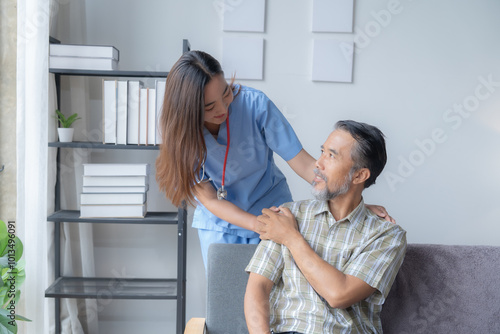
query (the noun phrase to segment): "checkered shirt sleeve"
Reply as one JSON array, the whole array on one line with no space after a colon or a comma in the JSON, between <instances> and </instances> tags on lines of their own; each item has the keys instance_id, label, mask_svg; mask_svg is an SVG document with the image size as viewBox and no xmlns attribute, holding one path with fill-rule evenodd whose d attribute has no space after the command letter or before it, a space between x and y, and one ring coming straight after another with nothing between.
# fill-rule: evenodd
<instances>
[{"instance_id":1,"label":"checkered shirt sleeve","mask_svg":"<svg viewBox=\"0 0 500 334\"><path fill-rule=\"evenodd\" d=\"M388 223L380 229L379 233L373 235L362 248L364 250L350 260L343 272L349 275L354 276L364 281L371 286L378 290L366 300L379 306L383 304L388 294L400 267L403 261L406 250L406 232L397 225Z\"/></svg>"},{"instance_id":2,"label":"checkered shirt sleeve","mask_svg":"<svg viewBox=\"0 0 500 334\"><path fill-rule=\"evenodd\" d=\"M269 279L276 284L280 280L284 264L281 248L282 246L270 240L262 240L259 244L251 260L245 270L248 272L256 273Z\"/></svg>"}]
</instances>

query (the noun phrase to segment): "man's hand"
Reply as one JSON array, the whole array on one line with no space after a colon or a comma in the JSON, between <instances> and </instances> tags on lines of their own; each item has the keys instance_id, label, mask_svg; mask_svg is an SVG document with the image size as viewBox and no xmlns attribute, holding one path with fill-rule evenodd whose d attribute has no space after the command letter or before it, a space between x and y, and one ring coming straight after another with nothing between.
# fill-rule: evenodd
<instances>
[{"instance_id":1,"label":"man's hand","mask_svg":"<svg viewBox=\"0 0 500 334\"><path fill-rule=\"evenodd\" d=\"M294 237L298 234L300 235L295 217L288 208L282 208L272 207L269 209L262 209L262 215L257 217L258 222L257 231L259 233L262 240L271 240L279 244L286 245Z\"/></svg>"}]
</instances>

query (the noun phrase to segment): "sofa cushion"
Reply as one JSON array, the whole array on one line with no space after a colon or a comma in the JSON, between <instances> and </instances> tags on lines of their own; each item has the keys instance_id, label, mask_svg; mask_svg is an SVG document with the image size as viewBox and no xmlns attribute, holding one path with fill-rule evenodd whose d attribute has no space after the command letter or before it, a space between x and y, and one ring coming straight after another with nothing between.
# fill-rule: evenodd
<instances>
[{"instance_id":1,"label":"sofa cushion","mask_svg":"<svg viewBox=\"0 0 500 334\"><path fill-rule=\"evenodd\" d=\"M418 244L409 244L404 261L383 307L381 315L384 333L388 334L421 333L500 333L500 247L482 246L461 246Z\"/></svg>"}]
</instances>

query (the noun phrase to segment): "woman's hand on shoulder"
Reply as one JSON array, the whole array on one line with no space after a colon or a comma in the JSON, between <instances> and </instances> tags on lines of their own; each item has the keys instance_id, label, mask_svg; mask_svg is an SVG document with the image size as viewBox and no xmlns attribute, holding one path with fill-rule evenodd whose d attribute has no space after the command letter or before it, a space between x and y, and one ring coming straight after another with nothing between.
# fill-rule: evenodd
<instances>
[{"instance_id":1,"label":"woman's hand on shoulder","mask_svg":"<svg viewBox=\"0 0 500 334\"><path fill-rule=\"evenodd\" d=\"M366 204L365 207L374 213L381 218L382 218L390 222L395 224L396 222L396 220L392 217L389 214L385 208L385 207L378 205L374 205Z\"/></svg>"}]
</instances>

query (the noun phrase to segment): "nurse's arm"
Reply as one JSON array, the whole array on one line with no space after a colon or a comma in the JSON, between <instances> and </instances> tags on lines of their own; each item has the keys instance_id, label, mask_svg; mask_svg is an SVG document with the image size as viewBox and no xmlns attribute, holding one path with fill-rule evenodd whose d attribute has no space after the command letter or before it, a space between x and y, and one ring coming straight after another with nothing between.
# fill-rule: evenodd
<instances>
[{"instance_id":1,"label":"nurse's arm","mask_svg":"<svg viewBox=\"0 0 500 334\"><path fill-rule=\"evenodd\" d=\"M210 182L203 182L195 186L195 195L200 202L213 214L218 217L232 224L255 232L257 227L258 222L256 216L245 211L227 200L218 200L216 191Z\"/></svg>"},{"instance_id":2,"label":"nurse's arm","mask_svg":"<svg viewBox=\"0 0 500 334\"><path fill-rule=\"evenodd\" d=\"M295 172L297 174L309 183L311 184L314 178L314 172L316 159L315 159L308 153L303 149L296 155L296 156L287 162L289 165Z\"/></svg>"}]
</instances>

